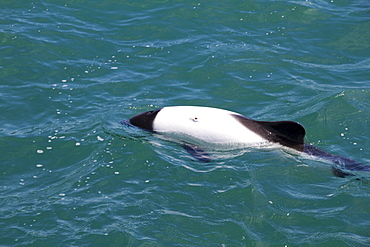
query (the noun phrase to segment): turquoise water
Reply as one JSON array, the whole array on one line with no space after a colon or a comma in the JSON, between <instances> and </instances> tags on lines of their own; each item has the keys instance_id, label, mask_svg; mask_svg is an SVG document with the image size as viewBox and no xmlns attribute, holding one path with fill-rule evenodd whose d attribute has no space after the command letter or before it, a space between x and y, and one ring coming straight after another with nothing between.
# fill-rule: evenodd
<instances>
[{"instance_id":1,"label":"turquoise water","mask_svg":"<svg viewBox=\"0 0 370 247\"><path fill-rule=\"evenodd\" d=\"M370 76L370 4L365 0L269 1L265 0L199 1L29 1L12 0L0 2L0 131L1 163L0 174L1 246L302 246L370 246L370 179L368 174L358 174L359 180L354 177L340 178L331 175L330 164L275 150L254 149L217 154L213 161L205 164L195 160L177 145L163 141L149 133L122 125L118 122L144 111L171 105L200 105L228 109L258 120L291 120L300 122L307 130L307 141L324 150L369 164Z\"/></svg>"}]
</instances>

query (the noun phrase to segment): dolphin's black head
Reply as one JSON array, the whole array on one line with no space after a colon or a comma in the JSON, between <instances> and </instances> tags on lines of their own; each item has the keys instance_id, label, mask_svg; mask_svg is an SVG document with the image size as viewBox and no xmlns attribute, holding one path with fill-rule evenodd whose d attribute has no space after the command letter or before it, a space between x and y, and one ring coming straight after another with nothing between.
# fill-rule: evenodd
<instances>
[{"instance_id":1,"label":"dolphin's black head","mask_svg":"<svg viewBox=\"0 0 370 247\"><path fill-rule=\"evenodd\" d=\"M159 110L149 111L145 112L137 115L129 119L130 124L131 124L140 128L145 129L151 131L153 131L153 122L156 117L158 113L161 109L157 109Z\"/></svg>"}]
</instances>

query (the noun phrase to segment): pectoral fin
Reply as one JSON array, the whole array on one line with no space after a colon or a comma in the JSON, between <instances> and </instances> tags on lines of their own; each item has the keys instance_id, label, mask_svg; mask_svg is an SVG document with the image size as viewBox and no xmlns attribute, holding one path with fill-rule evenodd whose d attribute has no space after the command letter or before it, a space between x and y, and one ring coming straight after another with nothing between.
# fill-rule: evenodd
<instances>
[{"instance_id":1,"label":"pectoral fin","mask_svg":"<svg viewBox=\"0 0 370 247\"><path fill-rule=\"evenodd\" d=\"M210 155L203 150L203 149L196 145L188 144L184 144L182 145L181 145L189 154L198 160L202 162L203 162L207 163L211 161Z\"/></svg>"}]
</instances>

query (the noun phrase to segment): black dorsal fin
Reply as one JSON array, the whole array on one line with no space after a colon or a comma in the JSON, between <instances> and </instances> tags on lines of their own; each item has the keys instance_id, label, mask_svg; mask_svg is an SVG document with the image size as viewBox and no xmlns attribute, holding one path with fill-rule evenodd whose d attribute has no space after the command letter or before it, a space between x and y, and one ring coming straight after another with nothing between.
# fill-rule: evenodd
<instances>
[{"instance_id":1,"label":"black dorsal fin","mask_svg":"<svg viewBox=\"0 0 370 247\"><path fill-rule=\"evenodd\" d=\"M268 141L278 143L284 146L292 148L298 151L303 151L304 145L305 130L303 126L296 122L290 121L258 121L247 118L241 115L232 115L246 127L264 138Z\"/></svg>"}]
</instances>

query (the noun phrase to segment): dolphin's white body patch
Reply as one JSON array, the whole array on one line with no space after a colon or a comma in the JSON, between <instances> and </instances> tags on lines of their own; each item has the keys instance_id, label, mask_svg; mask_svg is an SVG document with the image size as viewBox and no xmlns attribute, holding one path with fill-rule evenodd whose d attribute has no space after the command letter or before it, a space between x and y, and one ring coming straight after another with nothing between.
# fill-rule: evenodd
<instances>
[{"instance_id":1,"label":"dolphin's white body patch","mask_svg":"<svg viewBox=\"0 0 370 247\"><path fill-rule=\"evenodd\" d=\"M153 130L158 133L174 138L200 144L208 143L207 144L224 146L237 145L235 146L267 143L268 141L244 126L234 117L231 115L240 115L240 114L225 110L207 107L185 106L175 106L171 107L166 107L160 110L153 122Z\"/></svg>"}]
</instances>

